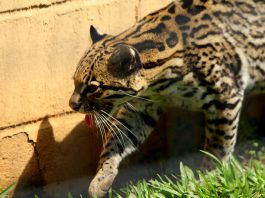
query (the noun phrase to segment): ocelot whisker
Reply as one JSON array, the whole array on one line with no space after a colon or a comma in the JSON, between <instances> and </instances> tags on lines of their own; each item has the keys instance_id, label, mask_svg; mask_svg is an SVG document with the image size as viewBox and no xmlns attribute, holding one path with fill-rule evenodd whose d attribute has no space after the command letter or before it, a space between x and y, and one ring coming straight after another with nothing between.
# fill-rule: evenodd
<instances>
[{"instance_id":1,"label":"ocelot whisker","mask_svg":"<svg viewBox=\"0 0 265 198\"><path fill-rule=\"evenodd\" d=\"M122 92L123 94L129 96L133 98L139 99L151 102L155 102L155 101L148 98L140 97L141 96L136 96L129 94L125 92Z\"/></svg>"},{"instance_id":2,"label":"ocelot whisker","mask_svg":"<svg viewBox=\"0 0 265 198\"><path fill-rule=\"evenodd\" d=\"M91 114L88 114L88 115L90 119L91 121L92 119L93 125L95 123L96 127L97 135L98 137L98 128L99 130L98 123L96 122L96 118L95 111L94 109ZM94 121L95 121L95 122L94 122Z\"/></svg>"},{"instance_id":3,"label":"ocelot whisker","mask_svg":"<svg viewBox=\"0 0 265 198\"><path fill-rule=\"evenodd\" d=\"M97 116L100 118L102 125L107 127L110 131L110 132L113 131L111 132L116 133L114 129L109 123L108 119L104 116L98 113L97 112Z\"/></svg>"},{"instance_id":4,"label":"ocelot whisker","mask_svg":"<svg viewBox=\"0 0 265 198\"><path fill-rule=\"evenodd\" d=\"M114 117L108 113L101 109L100 111L109 117L110 117L121 125L127 130L137 139L137 137L131 130L118 120Z\"/></svg>"},{"instance_id":5,"label":"ocelot whisker","mask_svg":"<svg viewBox=\"0 0 265 198\"><path fill-rule=\"evenodd\" d=\"M103 134L102 132L104 140L105 141L106 141L107 135L105 128L104 120L102 120L102 118L100 114L98 113L97 112L97 117L99 121L100 127L101 125L102 130Z\"/></svg>"},{"instance_id":6,"label":"ocelot whisker","mask_svg":"<svg viewBox=\"0 0 265 198\"><path fill-rule=\"evenodd\" d=\"M108 121L109 123L116 128L121 135L123 140L123 142L124 144L125 142L123 138L123 136L130 142L133 147L135 147L132 141L125 132L124 132L114 123L109 120ZM104 116L107 120L108 118L107 118L103 115L101 116ZM112 117L108 117L110 118Z\"/></svg>"},{"instance_id":7,"label":"ocelot whisker","mask_svg":"<svg viewBox=\"0 0 265 198\"><path fill-rule=\"evenodd\" d=\"M99 114L98 117L100 117L101 122L102 120L102 124L104 128L105 131L105 126L108 131L106 134L106 138L107 138L107 134L110 134L113 138L115 136L116 137L115 133L115 129L111 126L109 125L107 121L103 116ZM115 138L114 141L117 147L116 141ZM118 136L117 138L119 138ZM111 133L108 133L109 132Z\"/></svg>"},{"instance_id":8,"label":"ocelot whisker","mask_svg":"<svg viewBox=\"0 0 265 198\"><path fill-rule=\"evenodd\" d=\"M98 129L99 129L102 140L103 144L105 140L104 139L104 134L102 133L102 129L100 124L96 115L96 112L93 113L95 120L97 130Z\"/></svg>"},{"instance_id":9,"label":"ocelot whisker","mask_svg":"<svg viewBox=\"0 0 265 198\"><path fill-rule=\"evenodd\" d=\"M114 132L112 133L116 138L117 136L118 141L120 142L121 146L123 146L124 149L124 142L123 137L119 137L119 135L117 134L119 131L119 129L116 127L118 126L116 126L107 119L109 118L107 118L103 115L99 115L103 118L101 119L104 119L104 125L105 123L108 129L109 127L110 132ZM118 131L115 131L114 127L118 130ZM117 145L116 141L115 139L115 144Z\"/></svg>"},{"instance_id":10,"label":"ocelot whisker","mask_svg":"<svg viewBox=\"0 0 265 198\"><path fill-rule=\"evenodd\" d=\"M132 110L136 112L138 112L138 111L131 103L127 102L126 101L126 105Z\"/></svg>"},{"instance_id":11,"label":"ocelot whisker","mask_svg":"<svg viewBox=\"0 0 265 198\"><path fill-rule=\"evenodd\" d=\"M97 112L98 116L98 117L101 122L102 127L105 135L106 133L107 135L106 131L105 126L106 128L105 123L105 121L103 117L98 113Z\"/></svg>"},{"instance_id":12,"label":"ocelot whisker","mask_svg":"<svg viewBox=\"0 0 265 198\"><path fill-rule=\"evenodd\" d=\"M114 134L118 139L121 144L121 147L122 145L124 149L124 140L122 136L121 137L116 133L121 133L122 135L122 133L119 128L106 117L104 115L100 115L105 119L107 125L111 128L112 128L112 131ZM116 130L113 129L115 128Z\"/></svg>"}]
</instances>

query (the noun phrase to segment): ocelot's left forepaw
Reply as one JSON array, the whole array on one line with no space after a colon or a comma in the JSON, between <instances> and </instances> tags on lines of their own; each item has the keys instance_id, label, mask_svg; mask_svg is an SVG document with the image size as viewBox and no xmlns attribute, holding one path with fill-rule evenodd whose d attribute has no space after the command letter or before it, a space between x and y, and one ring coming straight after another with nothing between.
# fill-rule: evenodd
<instances>
[{"instance_id":1,"label":"ocelot's left forepaw","mask_svg":"<svg viewBox=\"0 0 265 198\"><path fill-rule=\"evenodd\" d=\"M94 196L98 197L102 197L107 193L113 182L118 172L118 170L117 169L109 171L104 172L102 168L97 174L90 184L88 191L90 196L92 197Z\"/></svg>"}]
</instances>

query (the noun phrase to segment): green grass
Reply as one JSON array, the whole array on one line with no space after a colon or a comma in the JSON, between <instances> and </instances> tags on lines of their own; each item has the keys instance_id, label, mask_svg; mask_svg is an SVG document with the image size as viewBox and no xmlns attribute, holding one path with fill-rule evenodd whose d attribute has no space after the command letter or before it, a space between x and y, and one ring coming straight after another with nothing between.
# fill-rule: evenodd
<instances>
[{"instance_id":1,"label":"green grass","mask_svg":"<svg viewBox=\"0 0 265 198\"><path fill-rule=\"evenodd\" d=\"M15 183L12 184L6 188L5 189L1 189L0 187L0 198L7 198L9 193L15 188Z\"/></svg>"},{"instance_id":2,"label":"green grass","mask_svg":"<svg viewBox=\"0 0 265 198\"><path fill-rule=\"evenodd\" d=\"M265 198L265 165L256 160L249 161L248 165L243 167L238 161L233 158L227 163L222 163L216 159L217 168L212 172L193 171L188 167L180 163L180 176L176 177L177 176L157 176L157 179L153 179L148 181L144 180L140 181L135 185L131 184L121 192L115 193L111 191L109 193L109 197L114 198L121 198L125 197L130 198L168 198L172 197L199 198L247 198Z\"/></svg>"},{"instance_id":3,"label":"green grass","mask_svg":"<svg viewBox=\"0 0 265 198\"><path fill-rule=\"evenodd\" d=\"M163 176L157 175L155 179L149 180L142 180L135 184L128 185L127 187L117 192L110 190L108 197L113 198L176 198L180 197L183 198L265 198L265 146L257 143L253 143L253 148L246 151L247 157L242 159L241 163L234 158L232 158L228 163L223 163L209 153L204 153L211 157L216 164L216 168L212 171L204 171L198 170L194 171L180 162L180 172L179 176L169 175L171 176ZM3 190L0 189L0 198L7 198L7 194L14 188L15 184L14 184ZM67 197L70 198L75 198L69 193ZM81 195L77 197L79 198L86 197ZM38 198L37 194L34 198Z\"/></svg>"}]
</instances>

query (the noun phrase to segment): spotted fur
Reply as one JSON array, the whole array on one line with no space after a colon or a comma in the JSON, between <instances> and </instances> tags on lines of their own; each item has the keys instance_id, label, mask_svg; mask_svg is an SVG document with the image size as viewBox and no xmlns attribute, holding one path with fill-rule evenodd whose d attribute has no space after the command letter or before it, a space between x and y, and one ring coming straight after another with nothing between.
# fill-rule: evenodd
<instances>
[{"instance_id":1,"label":"spotted fur","mask_svg":"<svg viewBox=\"0 0 265 198\"><path fill-rule=\"evenodd\" d=\"M242 102L246 93L265 93L265 0L177 0L164 8L148 15L127 30L115 36L100 33L92 26L90 31L93 44L87 51L81 59L74 74L75 90L70 100L70 106L77 111L94 116L95 122L104 134L105 140L98 167L98 171L89 188L89 193L101 197L107 192L118 172L118 167L123 158L134 151L138 146L142 144L154 128L159 117L168 106L177 106L198 111L202 111L205 115L205 149L225 161L233 151L236 140L239 119Z\"/></svg>"}]
</instances>

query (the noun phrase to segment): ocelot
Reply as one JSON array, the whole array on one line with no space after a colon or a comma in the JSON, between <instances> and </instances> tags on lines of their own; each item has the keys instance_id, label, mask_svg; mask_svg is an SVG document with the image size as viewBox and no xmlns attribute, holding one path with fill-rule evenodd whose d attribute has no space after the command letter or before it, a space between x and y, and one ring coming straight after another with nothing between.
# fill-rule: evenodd
<instances>
[{"instance_id":1,"label":"ocelot","mask_svg":"<svg viewBox=\"0 0 265 198\"><path fill-rule=\"evenodd\" d=\"M129 29L117 35L100 34L92 25L90 29L90 35L93 43L81 58L74 75L75 89L69 103L71 108L92 117L95 123L104 135L105 140L96 175L90 184L89 193L101 197L107 192L118 172L118 167L121 161L143 143L153 130L159 117L168 106L176 106L203 112L205 116L205 149L226 162L233 151L236 141L240 112L244 96L248 93L252 94L265 93L265 0L178 0L173 2L166 7L146 16Z\"/></svg>"}]
</instances>

